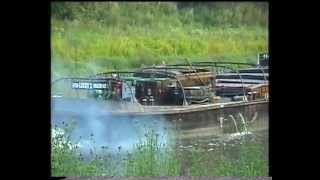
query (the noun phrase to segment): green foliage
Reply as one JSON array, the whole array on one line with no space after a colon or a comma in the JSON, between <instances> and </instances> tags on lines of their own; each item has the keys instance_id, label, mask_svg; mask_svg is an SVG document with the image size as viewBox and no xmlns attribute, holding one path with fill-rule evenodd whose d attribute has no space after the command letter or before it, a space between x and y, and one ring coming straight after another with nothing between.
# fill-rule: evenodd
<instances>
[{"instance_id":1,"label":"green foliage","mask_svg":"<svg viewBox=\"0 0 320 180\"><path fill-rule=\"evenodd\" d=\"M80 20L85 22L90 21L95 21L100 22L109 26L117 26L123 24L142 26L156 26L159 22L162 23L176 25L197 23L202 26L230 26L255 25L266 26L268 5L267 3L259 2L242 2L238 3L234 2L196 2L192 3L178 2L102 2L53 2L51 8L53 18L63 20Z\"/></svg>"},{"instance_id":2,"label":"green foliage","mask_svg":"<svg viewBox=\"0 0 320 180\"><path fill-rule=\"evenodd\" d=\"M59 134L56 127L52 142L52 162L51 164L53 176L117 176L178 176L182 175L193 176L266 176L268 172L268 166L265 147L261 143L252 142L246 139L242 139L242 144L234 149L235 154L231 157L229 154L225 154L225 147L221 146L209 151L193 148L189 150L189 155L186 155L167 144L161 144L158 139L158 135L152 130L146 133L144 137L136 144L132 153L128 153L124 155L120 155L120 146L118 154L112 155L105 151L103 155L97 155L95 149L92 150L92 154L95 158L90 161L84 161L81 155L80 156L75 146L72 147L70 143L69 130L65 130L65 134ZM186 168L183 172L183 167ZM232 151L228 150L229 153Z\"/></svg>"},{"instance_id":3,"label":"green foliage","mask_svg":"<svg viewBox=\"0 0 320 180\"><path fill-rule=\"evenodd\" d=\"M73 71L80 66L90 62L96 62L102 59L109 62L109 65L102 68L107 69L124 69L137 68L144 64L147 65L158 64L169 59L175 60L185 58L231 57L235 60L246 61L242 58L248 58L255 59L257 52L267 51L268 45L265 30L257 28L212 28L208 30L185 28L175 28L171 27L164 31L157 29L146 29L138 27L131 28L131 32L125 32L120 29L116 31L108 28L100 31L98 27L94 32L89 31L80 24L71 23L63 25L64 32L54 32L52 35L52 59L53 63L58 63L62 62L66 64L70 67L69 73ZM68 26L73 26L69 30ZM52 69L58 71L61 69ZM174 64L174 61L169 62Z\"/></svg>"},{"instance_id":4,"label":"green foliage","mask_svg":"<svg viewBox=\"0 0 320 180\"><path fill-rule=\"evenodd\" d=\"M151 65L169 61L186 58L231 57L235 60L246 61L242 58L255 59L257 53L268 50L267 17L268 7L266 3L252 3L248 2L238 3L208 3L199 3L151 2L52 2L52 31L51 38L53 63L63 63L65 67L62 74L69 75L92 72L86 68L86 63L95 63L102 60L109 61L109 65L104 66L100 69L124 69L137 68L143 65ZM53 69L54 73L61 73L59 69Z\"/></svg>"},{"instance_id":5,"label":"green foliage","mask_svg":"<svg viewBox=\"0 0 320 180\"><path fill-rule=\"evenodd\" d=\"M221 157L217 166L215 167L214 172L217 176L265 176L269 173L268 172L267 160L264 153L265 151L262 145L249 143L248 142L243 144L240 148L239 154L238 156L239 158L232 161L228 160L227 161L225 157Z\"/></svg>"},{"instance_id":6,"label":"green foliage","mask_svg":"<svg viewBox=\"0 0 320 180\"><path fill-rule=\"evenodd\" d=\"M178 176L180 172L180 163L178 160L176 152L168 147L164 144L160 144L158 140L158 135L154 131L150 131L145 134L145 139L136 145L133 154L128 155L128 159L126 167L126 175L131 176Z\"/></svg>"},{"instance_id":7,"label":"green foliage","mask_svg":"<svg viewBox=\"0 0 320 180\"><path fill-rule=\"evenodd\" d=\"M58 128L54 128L53 131L51 154L51 172L52 176L82 176L86 175L93 176L100 174L104 171L101 166L99 161L95 160L91 161L92 162L87 163L82 160L82 157L77 155L77 147L71 143L69 134L68 130L64 131L64 130Z\"/></svg>"}]
</instances>

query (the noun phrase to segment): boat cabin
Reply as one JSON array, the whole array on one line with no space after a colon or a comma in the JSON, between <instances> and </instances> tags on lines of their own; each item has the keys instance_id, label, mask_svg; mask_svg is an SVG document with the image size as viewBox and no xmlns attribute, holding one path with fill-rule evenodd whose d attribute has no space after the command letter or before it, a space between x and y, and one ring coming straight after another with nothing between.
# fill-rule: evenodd
<instances>
[{"instance_id":1,"label":"boat cabin","mask_svg":"<svg viewBox=\"0 0 320 180\"><path fill-rule=\"evenodd\" d=\"M135 96L139 103L146 105L182 105L185 99L189 104L198 103L207 101L213 86L215 82L215 77L213 73L208 70L201 68L184 68L174 67L156 66L158 67L145 68L137 72L132 76L143 78L136 81L136 89Z\"/></svg>"}]
</instances>

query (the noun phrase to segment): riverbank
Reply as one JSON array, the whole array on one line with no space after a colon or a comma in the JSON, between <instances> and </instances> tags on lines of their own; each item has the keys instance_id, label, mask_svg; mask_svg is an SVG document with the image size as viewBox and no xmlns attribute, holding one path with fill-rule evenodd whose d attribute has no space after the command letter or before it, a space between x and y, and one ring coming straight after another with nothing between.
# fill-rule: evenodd
<instances>
[{"instance_id":1,"label":"riverbank","mask_svg":"<svg viewBox=\"0 0 320 180\"><path fill-rule=\"evenodd\" d=\"M266 52L268 48L267 39L267 29L257 27L253 28L248 27L230 28L213 27L206 29L194 29L191 27L175 27L163 29L151 28L147 29L138 27L130 27L130 31L119 28L100 27L96 24L91 25L89 30L84 24L73 22L65 22L53 21L55 30L53 32L51 37L52 45L52 69L55 76L57 73L72 74L83 74L103 72L109 70L132 69L155 64L186 63L183 59L187 58L191 61L196 61L197 59L210 58L220 60L243 62L256 63L256 55L261 52Z\"/></svg>"},{"instance_id":2,"label":"riverbank","mask_svg":"<svg viewBox=\"0 0 320 180\"><path fill-rule=\"evenodd\" d=\"M64 75L79 75L89 74L111 70L132 69L155 64L172 63L182 62L186 63L184 59L215 58L219 60L224 60L255 63L257 54L263 52L268 52L268 37L267 14L268 7L266 3L225 3L221 2L211 3L180 3L176 2L160 3L156 2L134 3L111 2L107 3L57 3L52 4L51 32L52 66L53 77L58 77Z\"/></svg>"}]
</instances>

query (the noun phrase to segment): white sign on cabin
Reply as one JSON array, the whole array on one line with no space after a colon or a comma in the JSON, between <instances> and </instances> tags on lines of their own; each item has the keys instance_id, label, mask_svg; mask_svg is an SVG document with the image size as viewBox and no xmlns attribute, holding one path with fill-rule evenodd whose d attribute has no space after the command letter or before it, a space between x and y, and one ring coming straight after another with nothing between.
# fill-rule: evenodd
<instances>
[{"instance_id":1,"label":"white sign on cabin","mask_svg":"<svg viewBox=\"0 0 320 180\"><path fill-rule=\"evenodd\" d=\"M72 84L72 88L75 89L106 89L107 87L106 83L99 83L83 82L73 82Z\"/></svg>"}]
</instances>

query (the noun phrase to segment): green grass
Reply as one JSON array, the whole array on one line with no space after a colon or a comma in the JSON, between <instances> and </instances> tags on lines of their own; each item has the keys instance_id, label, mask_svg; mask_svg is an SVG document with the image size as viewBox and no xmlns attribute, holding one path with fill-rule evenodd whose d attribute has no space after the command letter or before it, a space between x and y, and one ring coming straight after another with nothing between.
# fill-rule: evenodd
<instances>
[{"instance_id":1,"label":"green grass","mask_svg":"<svg viewBox=\"0 0 320 180\"><path fill-rule=\"evenodd\" d=\"M268 29L266 23L267 11L260 5L253 3L219 3L211 5L202 4L194 5L192 9L178 8L176 3L155 3L55 3L53 7L53 14L51 21L52 72L54 77L70 75L83 75L117 69L127 69L138 68L142 66L165 63L174 63L185 58L212 58L227 59L242 62L255 62L257 53L268 52Z\"/></svg>"},{"instance_id":2,"label":"green grass","mask_svg":"<svg viewBox=\"0 0 320 180\"><path fill-rule=\"evenodd\" d=\"M88 163L88 162L83 161L82 157L77 152L76 148L74 147L70 147L71 143L70 142L70 137L66 134L59 134L52 138L51 159L51 172L52 176L91 176L100 175L105 171L102 167L99 161L95 160L92 161Z\"/></svg>"},{"instance_id":3,"label":"green grass","mask_svg":"<svg viewBox=\"0 0 320 180\"><path fill-rule=\"evenodd\" d=\"M160 144L158 140L158 135L153 131L151 131L146 134L145 140L140 142L141 143L136 144L135 149L131 155L128 155L128 159L126 165L126 175L129 176L179 176L180 172L180 163L178 160L177 155L174 150L169 148L166 144Z\"/></svg>"},{"instance_id":4,"label":"green grass","mask_svg":"<svg viewBox=\"0 0 320 180\"><path fill-rule=\"evenodd\" d=\"M209 151L198 149L191 149L188 156L166 144L160 144L158 140L158 135L153 131L149 131L141 141L136 144L132 153L126 153L124 156L119 153L114 156L106 152L104 155L97 155L93 152L94 159L90 161L84 161L78 153L77 148L69 149L67 143L63 143L62 147L57 146L63 142L67 142L62 135L54 137L52 142L52 176L120 176L178 176L182 175L187 176L267 176L268 163L265 154L266 150L262 144L253 143L244 139L243 143L232 157L224 151L224 146L213 151Z\"/></svg>"},{"instance_id":5,"label":"green grass","mask_svg":"<svg viewBox=\"0 0 320 180\"><path fill-rule=\"evenodd\" d=\"M195 57L204 57L241 56L255 55L259 52L267 50L267 29L259 27L240 27L234 28L212 27L207 29L191 27L169 27L165 29L137 27L128 27L129 30L119 28L115 30L108 27L103 27L100 29L95 29L94 26L100 26L97 24L93 24L89 27L86 27L81 24L67 21L60 24L54 20L53 25L52 41L53 57L57 58L61 57L69 60L83 62L98 59L128 58L130 59L147 57L164 58L186 57L190 58Z\"/></svg>"},{"instance_id":6,"label":"green grass","mask_svg":"<svg viewBox=\"0 0 320 180\"><path fill-rule=\"evenodd\" d=\"M264 147L262 145L245 142L245 143L240 146L240 148L238 158L231 161L226 159L227 158L223 157L218 161L217 165L214 170L214 174L217 176L267 176L268 172L268 167L267 165L268 163L264 153L265 151Z\"/></svg>"},{"instance_id":7,"label":"green grass","mask_svg":"<svg viewBox=\"0 0 320 180\"><path fill-rule=\"evenodd\" d=\"M131 69L138 68L143 66L166 63L175 63L185 58L191 59L200 58L205 58L226 59L241 62L256 62L256 56L258 53L268 51L268 47L266 30L258 27L254 28L243 27L241 28L215 28L194 30L190 28L181 27L167 30L151 29L146 30L142 28L136 27L129 28L136 33L128 33L123 30L119 29L120 32L113 32L111 28L106 28L99 31L87 29L71 22L65 22L62 26L66 28L63 32L54 32L52 35L52 71L54 76L65 75L98 73L110 70Z\"/></svg>"}]
</instances>

